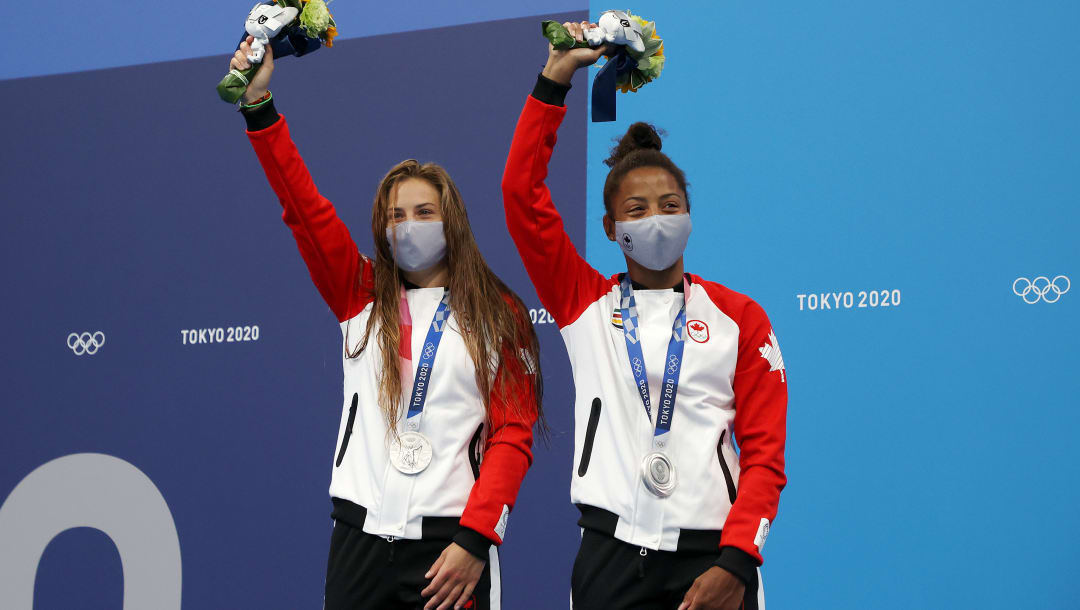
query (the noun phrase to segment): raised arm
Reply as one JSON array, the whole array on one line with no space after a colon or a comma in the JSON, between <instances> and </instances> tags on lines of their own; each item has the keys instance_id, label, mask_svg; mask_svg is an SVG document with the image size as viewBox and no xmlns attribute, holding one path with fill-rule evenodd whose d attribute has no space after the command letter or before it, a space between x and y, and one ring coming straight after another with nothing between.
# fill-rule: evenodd
<instances>
[{"instance_id":1,"label":"raised arm","mask_svg":"<svg viewBox=\"0 0 1080 610\"><path fill-rule=\"evenodd\" d=\"M502 182L505 212L509 230L529 275L543 304L561 328L573 322L587 306L610 288L611 282L603 277L580 256L566 232L561 218L552 201L551 194L546 184L548 165L557 139L556 134L566 112L564 99L570 87L570 79L576 69L594 63L603 50L579 49L568 51L556 51L549 46L549 60L523 110L516 127Z\"/></svg>"},{"instance_id":2,"label":"raised arm","mask_svg":"<svg viewBox=\"0 0 1080 610\"><path fill-rule=\"evenodd\" d=\"M283 219L291 230L316 287L339 321L344 321L356 315L372 300L373 284L373 268L370 260L360 254L345 224L338 216L331 202L320 195L290 135L285 118L277 113L267 88L273 68L272 51L268 46L263 64L245 93L242 111L248 126L247 133L267 177L283 208ZM247 47L250 41L244 41L230 63L230 68L246 69Z\"/></svg>"}]
</instances>

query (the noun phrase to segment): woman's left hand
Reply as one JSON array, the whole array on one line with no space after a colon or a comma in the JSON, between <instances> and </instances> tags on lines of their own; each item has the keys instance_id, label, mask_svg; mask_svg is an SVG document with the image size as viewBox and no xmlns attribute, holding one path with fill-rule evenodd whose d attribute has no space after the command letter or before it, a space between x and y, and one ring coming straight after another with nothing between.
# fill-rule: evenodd
<instances>
[{"instance_id":1,"label":"woman's left hand","mask_svg":"<svg viewBox=\"0 0 1080 610\"><path fill-rule=\"evenodd\" d=\"M425 606L425 610L446 610L450 608L461 609L472 594L475 587L482 574L486 562L478 558L455 543L450 543L424 576L432 581L420 594L424 597L432 596Z\"/></svg>"},{"instance_id":2,"label":"woman's left hand","mask_svg":"<svg viewBox=\"0 0 1080 610\"><path fill-rule=\"evenodd\" d=\"M719 567L713 566L695 580L678 609L679 610L737 610L744 597L745 586L739 579L729 572Z\"/></svg>"}]
</instances>

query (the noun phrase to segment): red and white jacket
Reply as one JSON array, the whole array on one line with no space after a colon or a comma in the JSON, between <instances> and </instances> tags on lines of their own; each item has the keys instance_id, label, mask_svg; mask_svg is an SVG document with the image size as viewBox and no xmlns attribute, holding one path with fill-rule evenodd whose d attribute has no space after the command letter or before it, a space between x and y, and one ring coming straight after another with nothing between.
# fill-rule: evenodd
<instances>
[{"instance_id":1,"label":"red and white jacket","mask_svg":"<svg viewBox=\"0 0 1080 610\"><path fill-rule=\"evenodd\" d=\"M451 538L475 554L487 558L489 545L502 543L506 521L531 460L532 426L535 420L535 397L526 383L515 397L523 409L508 409L493 392L490 422L475 382L475 370L452 311L437 354L420 430L433 444L433 458L427 470L413 476L397 471L388 460L388 430L378 403L378 375L383 362L375 341L356 358L348 358L344 352L356 352L373 309L373 262L360 252L330 201L320 195L289 134L287 123L273 111L275 121L265 128L248 116L250 141L284 210L283 219L292 231L316 287L338 319L343 334L352 345L343 345L344 390L338 441L334 455L330 493L334 500L334 516L375 535L408 538ZM443 288L407 290L407 300L413 320L412 353L419 355ZM410 394L417 357L402 391ZM397 428L401 431L405 408L401 409Z\"/></svg>"},{"instance_id":2,"label":"red and white jacket","mask_svg":"<svg viewBox=\"0 0 1080 610\"><path fill-rule=\"evenodd\" d=\"M581 526L605 531L622 541L649 549L718 551L720 564L747 580L762 561L761 550L785 483L784 457L787 386L779 348L764 310L749 297L694 275L688 275L687 338L667 451L675 465L679 484L669 498L654 497L641 482L641 462L652 451L653 425L636 393L621 325L619 275L608 278L595 271L578 253L566 233L544 179L566 107L540 101L535 95L528 98L517 125L503 178L504 205L509 229L542 303L556 320L568 351L575 382L575 465L570 498L582 510ZM683 295L674 290L634 290L651 394L656 402L671 327Z\"/></svg>"}]
</instances>

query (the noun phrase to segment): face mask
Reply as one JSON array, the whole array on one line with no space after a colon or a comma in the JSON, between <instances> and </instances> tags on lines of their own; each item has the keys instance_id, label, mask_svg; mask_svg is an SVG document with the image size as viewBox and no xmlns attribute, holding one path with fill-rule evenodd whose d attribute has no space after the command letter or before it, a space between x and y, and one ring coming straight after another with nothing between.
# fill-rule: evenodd
<instances>
[{"instance_id":1,"label":"face mask","mask_svg":"<svg viewBox=\"0 0 1080 610\"><path fill-rule=\"evenodd\" d=\"M403 270L412 272L428 269L440 262L446 256L446 243L442 222L424 221L404 221L386 229L386 234L392 248L397 266Z\"/></svg>"},{"instance_id":2,"label":"face mask","mask_svg":"<svg viewBox=\"0 0 1080 610\"><path fill-rule=\"evenodd\" d=\"M657 271L667 269L677 262L684 252L692 226L689 214L655 214L643 219L615 223L616 240L625 254L646 268Z\"/></svg>"}]
</instances>

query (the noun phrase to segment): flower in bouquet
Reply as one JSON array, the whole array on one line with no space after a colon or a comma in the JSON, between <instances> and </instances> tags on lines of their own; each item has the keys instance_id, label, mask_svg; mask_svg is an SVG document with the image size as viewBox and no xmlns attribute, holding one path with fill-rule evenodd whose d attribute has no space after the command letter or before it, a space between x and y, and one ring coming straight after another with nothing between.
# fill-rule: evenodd
<instances>
[{"instance_id":1,"label":"flower in bouquet","mask_svg":"<svg viewBox=\"0 0 1080 610\"><path fill-rule=\"evenodd\" d=\"M656 32L655 22L645 20L639 16L628 13L630 17L641 29L641 37L644 43L644 52L638 52L627 46L624 51L636 62L636 66L619 79L615 84L622 93L635 92L643 86L659 77L663 69L665 61L663 39L658 36Z\"/></svg>"},{"instance_id":2,"label":"flower in bouquet","mask_svg":"<svg viewBox=\"0 0 1080 610\"><path fill-rule=\"evenodd\" d=\"M302 0L303 7L299 17L300 26L308 37L321 39L328 47L332 47L332 38L337 35L336 25L330 13L324 0Z\"/></svg>"}]
</instances>

